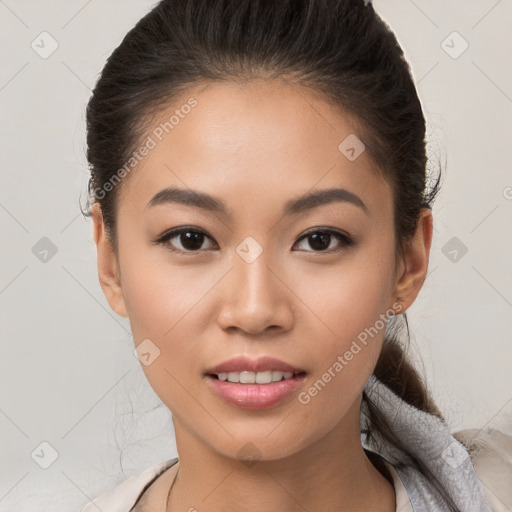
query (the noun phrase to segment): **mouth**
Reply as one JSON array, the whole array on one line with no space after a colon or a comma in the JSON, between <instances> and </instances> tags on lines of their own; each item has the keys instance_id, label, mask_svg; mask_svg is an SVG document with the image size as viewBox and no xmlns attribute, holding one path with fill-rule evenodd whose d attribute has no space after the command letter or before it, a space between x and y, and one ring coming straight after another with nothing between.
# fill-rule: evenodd
<instances>
[{"instance_id":1,"label":"mouth","mask_svg":"<svg viewBox=\"0 0 512 512\"><path fill-rule=\"evenodd\" d=\"M304 369L293 366L279 359L267 356L254 359L242 355L226 361L204 371L205 381L209 389L226 403L236 408L257 410L273 408L289 401L292 397L305 382L307 373Z\"/></svg>"},{"instance_id":2,"label":"mouth","mask_svg":"<svg viewBox=\"0 0 512 512\"><path fill-rule=\"evenodd\" d=\"M221 381L239 384L269 384L286 380L294 379L295 377L307 375L305 371L300 371L296 372L290 371L270 370L257 372L244 370L244 371L223 372L215 373L207 373L206 375L210 377Z\"/></svg>"},{"instance_id":3,"label":"mouth","mask_svg":"<svg viewBox=\"0 0 512 512\"><path fill-rule=\"evenodd\" d=\"M217 396L230 406L241 409L253 410L271 409L289 402L306 381L306 372L295 373L291 372L274 371L256 372L242 371L217 374L209 374L205 376L207 387Z\"/></svg>"},{"instance_id":4,"label":"mouth","mask_svg":"<svg viewBox=\"0 0 512 512\"><path fill-rule=\"evenodd\" d=\"M245 355L241 355L223 362L205 370L204 374L226 381L237 383L269 383L291 378L295 375L306 372L303 368L299 368L279 359L268 356L262 356L257 359L253 359Z\"/></svg>"}]
</instances>

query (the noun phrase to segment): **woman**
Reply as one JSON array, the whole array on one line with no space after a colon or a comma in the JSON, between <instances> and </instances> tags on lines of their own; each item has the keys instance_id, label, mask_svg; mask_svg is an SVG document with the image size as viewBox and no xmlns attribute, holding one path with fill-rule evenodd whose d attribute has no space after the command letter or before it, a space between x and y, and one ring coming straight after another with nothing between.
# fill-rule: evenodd
<instances>
[{"instance_id":1,"label":"woman","mask_svg":"<svg viewBox=\"0 0 512 512\"><path fill-rule=\"evenodd\" d=\"M149 383L173 415L178 456L125 481L82 510L112 511L351 510L435 510L488 511L510 506L511 466L497 454L512 441L499 432L464 432L457 442L401 348L400 328L426 277L433 229L432 204L439 189L439 179L427 189L424 118L410 72L396 38L367 2L360 0L163 0L132 29L108 60L88 106L87 121L93 219L100 282L112 310L130 320L137 353ZM483 462L490 457L497 479Z\"/></svg>"}]
</instances>

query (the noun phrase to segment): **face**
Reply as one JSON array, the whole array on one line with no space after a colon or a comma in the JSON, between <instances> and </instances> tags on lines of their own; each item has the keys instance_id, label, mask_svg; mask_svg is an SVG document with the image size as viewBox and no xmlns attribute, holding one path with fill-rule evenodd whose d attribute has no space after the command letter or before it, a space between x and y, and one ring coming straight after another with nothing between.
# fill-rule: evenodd
<instances>
[{"instance_id":1,"label":"face","mask_svg":"<svg viewBox=\"0 0 512 512\"><path fill-rule=\"evenodd\" d=\"M172 412L178 441L189 436L205 448L235 459L249 442L262 459L279 459L304 450L329 435L358 432L361 393L376 364L384 336L385 320L396 305L396 291L405 266L396 266L392 189L379 175L367 151L350 160L338 147L350 135L364 138L351 118L333 107L319 93L274 81L239 84L213 84L192 89L162 115L162 123L180 110L167 134L158 120L148 134L156 143L124 182L119 198L117 217L118 259L114 261L119 277L119 289L102 283L113 309L129 317L136 346L145 342L143 369L153 389ZM208 370L239 355L254 360L267 356L281 360L301 372L287 393L257 408L244 391L238 405L220 396ZM170 188L213 196L195 204L177 193L161 193ZM300 197L332 189L338 190L309 201L296 202ZM198 103L192 108L179 108L192 98Z\"/></svg>"}]
</instances>

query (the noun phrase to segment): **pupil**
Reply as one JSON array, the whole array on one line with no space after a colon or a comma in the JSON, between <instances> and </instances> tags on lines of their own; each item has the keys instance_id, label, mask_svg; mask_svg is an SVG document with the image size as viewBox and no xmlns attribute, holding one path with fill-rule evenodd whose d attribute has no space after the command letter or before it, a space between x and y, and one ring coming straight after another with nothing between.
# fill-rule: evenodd
<instances>
[{"instance_id":1,"label":"pupil","mask_svg":"<svg viewBox=\"0 0 512 512\"><path fill-rule=\"evenodd\" d=\"M309 235L309 242L312 248L318 250L322 250L328 248L330 240L330 234L323 232L319 232Z\"/></svg>"},{"instance_id":2,"label":"pupil","mask_svg":"<svg viewBox=\"0 0 512 512\"><path fill-rule=\"evenodd\" d=\"M196 232L185 232L181 234L180 241L185 249L192 250L200 249L203 243L204 235L200 233Z\"/></svg>"}]
</instances>

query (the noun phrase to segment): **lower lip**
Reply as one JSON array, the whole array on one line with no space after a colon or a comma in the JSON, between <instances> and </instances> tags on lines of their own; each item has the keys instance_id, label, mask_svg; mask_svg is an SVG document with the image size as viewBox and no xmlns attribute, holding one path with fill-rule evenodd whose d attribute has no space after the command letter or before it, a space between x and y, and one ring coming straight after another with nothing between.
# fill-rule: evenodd
<instances>
[{"instance_id":1,"label":"lower lip","mask_svg":"<svg viewBox=\"0 0 512 512\"><path fill-rule=\"evenodd\" d=\"M306 375L302 372L289 379L265 384L248 384L232 383L228 381L223 381L209 375L206 376L207 381L213 391L229 404L238 408L255 410L271 408L277 405L290 396L301 386L305 379Z\"/></svg>"}]
</instances>

